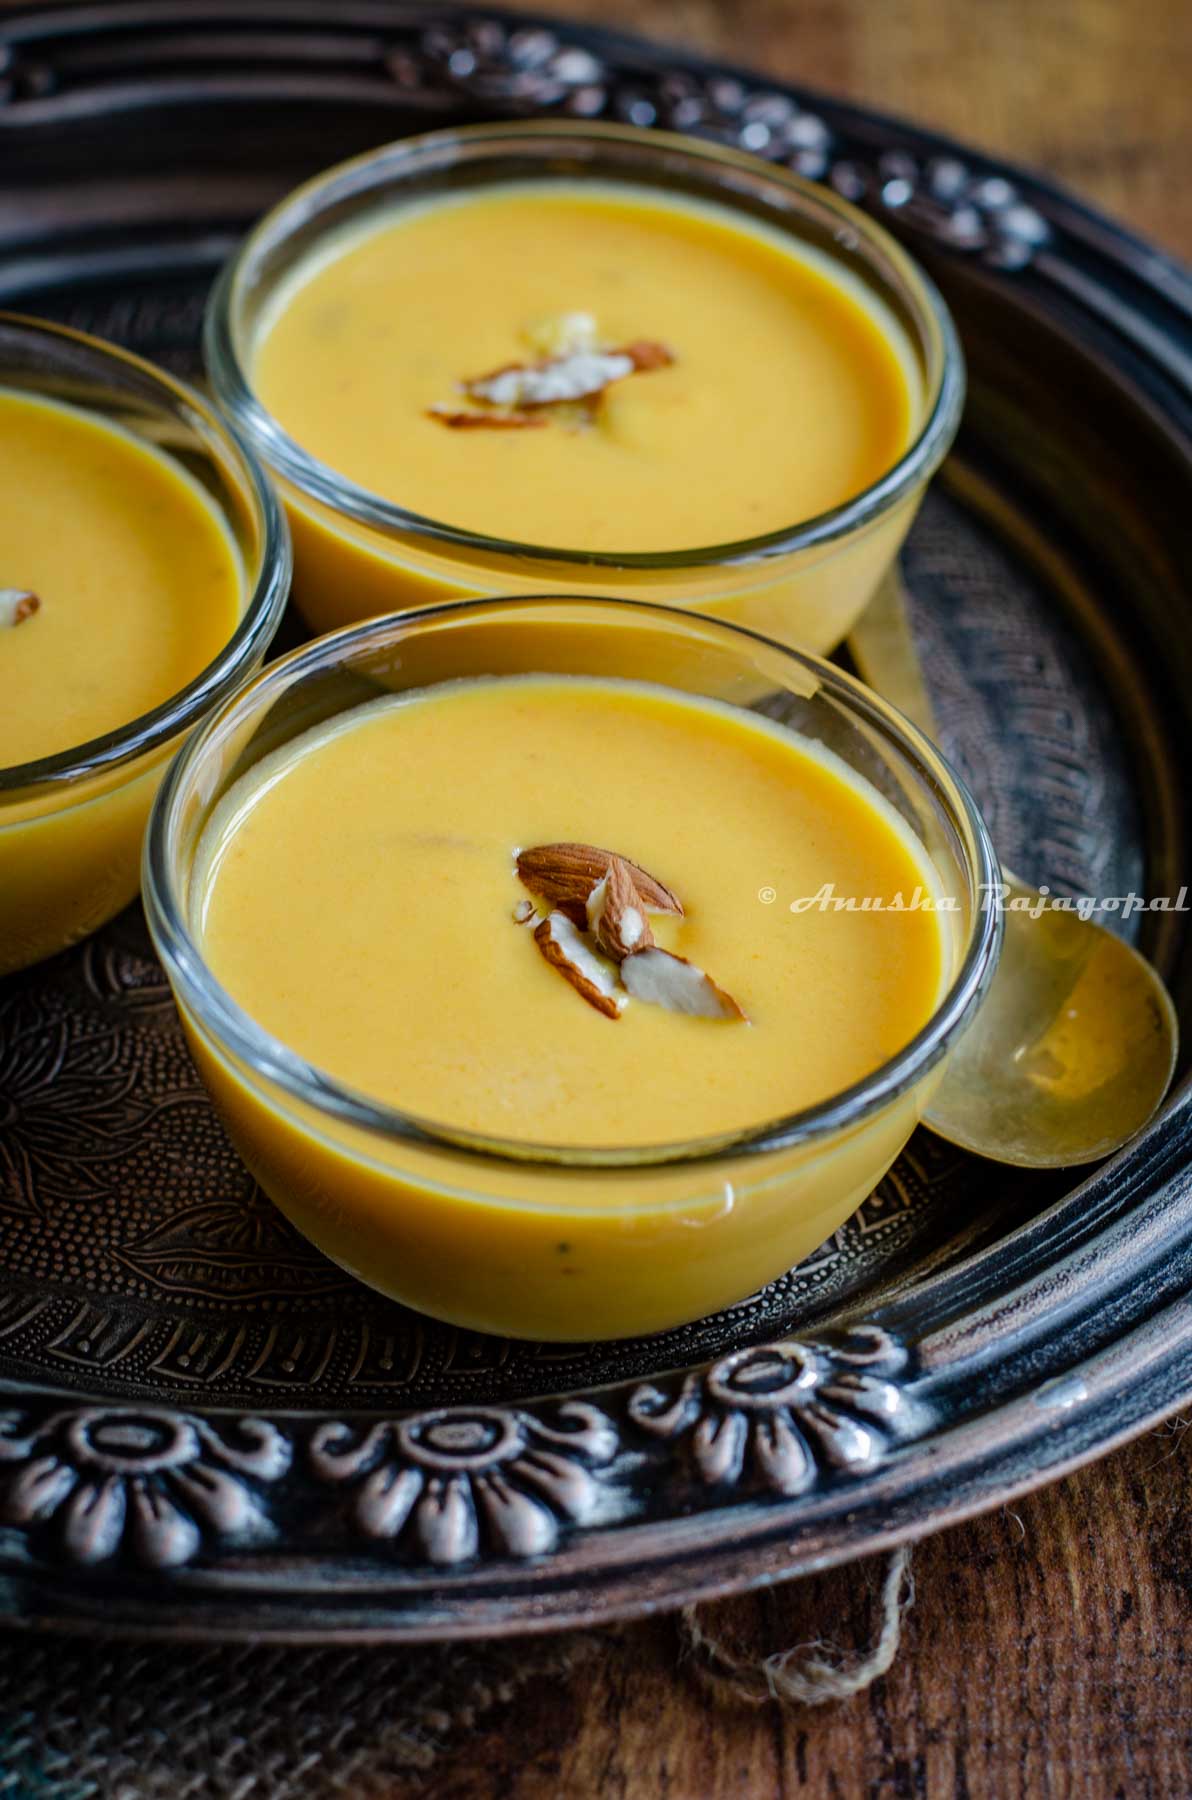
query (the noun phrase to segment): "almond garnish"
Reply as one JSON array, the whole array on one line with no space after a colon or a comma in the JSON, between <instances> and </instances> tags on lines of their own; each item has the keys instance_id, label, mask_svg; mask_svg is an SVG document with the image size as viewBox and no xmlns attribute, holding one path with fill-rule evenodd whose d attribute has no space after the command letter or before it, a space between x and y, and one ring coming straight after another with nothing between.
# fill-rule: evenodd
<instances>
[{"instance_id":1,"label":"almond garnish","mask_svg":"<svg viewBox=\"0 0 1192 1800\"><path fill-rule=\"evenodd\" d=\"M41 602L37 594L30 590L15 588L2 588L0 592L0 628L14 627L24 622L40 610Z\"/></svg>"},{"instance_id":2,"label":"almond garnish","mask_svg":"<svg viewBox=\"0 0 1192 1800\"><path fill-rule=\"evenodd\" d=\"M635 366L631 358L623 353L588 350L575 350L560 356L548 358L529 364L511 364L486 375L463 382L464 392L472 399L497 407L544 407L567 401L575 401L600 393L611 384L635 373Z\"/></svg>"},{"instance_id":3,"label":"almond garnish","mask_svg":"<svg viewBox=\"0 0 1192 1800\"><path fill-rule=\"evenodd\" d=\"M654 939L646 917L644 905L630 868L622 858L613 855L606 874L591 891L586 904L587 925L601 950L617 963L632 953L653 946Z\"/></svg>"},{"instance_id":4,"label":"almond garnish","mask_svg":"<svg viewBox=\"0 0 1192 1800\"><path fill-rule=\"evenodd\" d=\"M683 907L674 894L636 863L599 847L562 841L521 851L516 858L518 876L531 892L552 907L549 916L538 923L533 936L546 960L563 974L587 1002L608 1017L618 1018L630 996L687 1015L749 1022L739 1003L694 963L657 945L646 916L648 912L683 916ZM522 900L514 910L514 921L528 923L534 912L529 902Z\"/></svg>"},{"instance_id":5,"label":"almond garnish","mask_svg":"<svg viewBox=\"0 0 1192 1800\"><path fill-rule=\"evenodd\" d=\"M548 422L543 418L522 412L510 411L454 411L444 407L434 406L427 409L426 416L451 429L486 429L497 430L542 428Z\"/></svg>"},{"instance_id":6,"label":"almond garnish","mask_svg":"<svg viewBox=\"0 0 1192 1800\"><path fill-rule=\"evenodd\" d=\"M674 354L664 345L658 342L647 340L638 340L620 349L618 353L631 361L634 372L649 372L672 365L675 360Z\"/></svg>"},{"instance_id":7,"label":"almond garnish","mask_svg":"<svg viewBox=\"0 0 1192 1800\"><path fill-rule=\"evenodd\" d=\"M476 411L454 409L444 403L427 408L427 416L452 428L522 428L546 422L535 414L555 407L558 419L584 419L585 407L590 417L607 388L633 374L663 369L676 361L672 352L662 343L641 339L622 347L600 346L593 317L577 312L539 322L528 335L535 346L542 345L547 352L530 361L514 361L459 383L459 391L475 404Z\"/></svg>"},{"instance_id":8,"label":"almond garnish","mask_svg":"<svg viewBox=\"0 0 1192 1800\"><path fill-rule=\"evenodd\" d=\"M561 842L533 847L520 852L516 858L517 874L526 888L550 906L565 913L572 922L582 927L587 926L587 903L593 889L605 877L613 860L621 860L628 870L646 913L683 915L683 908L677 897L651 874L627 858L616 859L616 853L593 846L574 842Z\"/></svg>"},{"instance_id":9,"label":"almond garnish","mask_svg":"<svg viewBox=\"0 0 1192 1800\"><path fill-rule=\"evenodd\" d=\"M620 975L627 992L634 998L686 1014L748 1022L747 1016L737 1002L702 970L688 960L656 946L632 952L620 965Z\"/></svg>"},{"instance_id":10,"label":"almond garnish","mask_svg":"<svg viewBox=\"0 0 1192 1800\"><path fill-rule=\"evenodd\" d=\"M578 351L597 350L600 346L596 319L592 314L582 311L573 311L560 314L549 315L534 322L521 335L538 359L560 356Z\"/></svg>"},{"instance_id":11,"label":"almond garnish","mask_svg":"<svg viewBox=\"0 0 1192 1800\"><path fill-rule=\"evenodd\" d=\"M531 901L522 898L516 905L513 911L514 922L520 925L528 924L535 916L535 909Z\"/></svg>"},{"instance_id":12,"label":"almond garnish","mask_svg":"<svg viewBox=\"0 0 1192 1800\"><path fill-rule=\"evenodd\" d=\"M617 1020L626 1002L626 996L618 980L617 971L589 948L570 919L562 911L553 911L534 930L534 939L546 961L560 972L588 1003L607 1017Z\"/></svg>"}]
</instances>

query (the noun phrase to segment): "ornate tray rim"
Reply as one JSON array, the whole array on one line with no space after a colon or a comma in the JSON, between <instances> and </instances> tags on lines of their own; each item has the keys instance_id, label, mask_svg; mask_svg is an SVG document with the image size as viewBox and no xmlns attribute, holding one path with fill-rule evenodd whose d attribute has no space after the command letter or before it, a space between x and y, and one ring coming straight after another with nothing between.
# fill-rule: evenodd
<instances>
[{"instance_id":1,"label":"ornate tray rim","mask_svg":"<svg viewBox=\"0 0 1192 1800\"><path fill-rule=\"evenodd\" d=\"M409 1411L278 1411L253 1419L230 1407L159 1408L0 1379L0 1614L18 1624L189 1637L246 1635L290 1640L423 1638L546 1629L655 1610L881 1549L1000 1503L1111 1448L1176 1409L1192 1390L1192 1080L1137 1142L1016 1233L835 1329L731 1353L697 1369L524 1403ZM129 65L107 103L154 107L250 98L281 76L195 73L194 52L250 27L293 48L304 33L376 44L353 75L409 106L412 82L438 82L443 106L554 113L592 90L664 112L699 97L702 127L792 161L878 211L923 247L968 258L992 281L1017 281L1033 303L1075 307L1113 337L1167 429L1188 444L1192 385L1175 326L1192 318L1192 281L1175 262L1045 182L906 123L658 45L529 15L425 7L256 0L250 7L186 0L166 17L149 0L20 11L0 22L0 142L38 131L76 102L57 74L83 46L83 76ZM348 75L307 73L291 92L342 99ZM137 31L154 43L146 74L135 67ZM977 1387L983 1406L956 1414L956 1397Z\"/></svg>"}]
</instances>

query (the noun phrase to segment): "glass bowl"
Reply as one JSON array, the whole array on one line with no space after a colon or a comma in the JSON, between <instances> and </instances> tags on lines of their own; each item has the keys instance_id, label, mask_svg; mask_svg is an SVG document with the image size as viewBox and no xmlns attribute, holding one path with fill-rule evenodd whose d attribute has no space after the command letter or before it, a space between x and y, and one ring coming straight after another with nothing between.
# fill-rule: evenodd
<instances>
[{"instance_id":1,"label":"glass bowl","mask_svg":"<svg viewBox=\"0 0 1192 1800\"><path fill-rule=\"evenodd\" d=\"M456 602L346 628L282 658L221 706L186 745L161 786L146 840L143 882L147 914L197 1064L248 1167L287 1216L323 1251L366 1283L417 1309L467 1328L553 1341L624 1336L664 1329L740 1299L814 1250L871 1191L914 1129L955 1037L970 1022L998 958L1000 915L985 903L998 870L988 835L969 794L936 749L888 705L836 668L731 625L644 603L556 596ZM485 673L627 674L765 711L826 744L900 809L938 872L941 892L955 897L950 982L930 1021L897 1055L851 1088L812 1108L700 1141L595 1150L483 1136L403 1113L351 1090L264 1031L214 979L197 936L196 846L220 797L258 760L310 728L379 696ZM560 1275L559 1243L569 1245L567 1280Z\"/></svg>"},{"instance_id":2,"label":"glass bowl","mask_svg":"<svg viewBox=\"0 0 1192 1800\"><path fill-rule=\"evenodd\" d=\"M246 575L241 621L217 657L180 690L152 710L101 737L39 760L0 768L0 975L36 962L90 933L129 903L138 891L143 832L163 769L182 736L260 665L279 621L289 587L290 550L285 518L264 475L208 404L193 390L135 356L73 330L10 314L0 314L0 387L70 402L170 453L215 501L238 546Z\"/></svg>"},{"instance_id":3,"label":"glass bowl","mask_svg":"<svg viewBox=\"0 0 1192 1800\"><path fill-rule=\"evenodd\" d=\"M316 631L454 596L550 592L603 593L690 607L750 626L792 645L825 653L843 639L898 550L926 485L955 436L964 392L963 358L947 309L931 282L880 227L825 189L743 153L674 135L607 125L504 123L410 138L342 164L297 190L258 225L224 271L212 294L205 327L205 356L217 399L277 479L295 537L295 600ZM744 541L647 553L569 551L485 536L415 514L366 490L304 450L273 418L253 390L251 370L256 336L282 283L331 237L400 203L543 176L636 185L644 190L714 201L826 253L892 315L919 371L922 399L909 449L874 484L833 510Z\"/></svg>"}]
</instances>

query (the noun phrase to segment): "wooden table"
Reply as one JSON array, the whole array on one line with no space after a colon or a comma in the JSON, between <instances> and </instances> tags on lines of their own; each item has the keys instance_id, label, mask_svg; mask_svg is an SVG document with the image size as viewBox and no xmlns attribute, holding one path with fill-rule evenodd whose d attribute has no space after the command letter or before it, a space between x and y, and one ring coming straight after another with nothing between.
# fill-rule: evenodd
<instances>
[{"instance_id":1,"label":"wooden table","mask_svg":"<svg viewBox=\"0 0 1192 1800\"><path fill-rule=\"evenodd\" d=\"M980 1797L1048 1796L1172 1800L1192 1794L1192 1436L1179 1421L1022 1503L925 1542L913 1558L917 1593L894 1668L857 1699L813 1710L717 1703L680 1658L672 1619L593 1636L592 1653L567 1676L532 1681L480 1731L448 1745L432 1776L407 1791L444 1800L752 1800L769 1796ZM552 11L664 37L910 116L1048 172L1178 253L1192 255L1192 23L1184 0L778 0L555 0ZM733 1646L760 1653L821 1637L854 1649L868 1640L881 1566L869 1563L707 1610L702 1617Z\"/></svg>"}]
</instances>

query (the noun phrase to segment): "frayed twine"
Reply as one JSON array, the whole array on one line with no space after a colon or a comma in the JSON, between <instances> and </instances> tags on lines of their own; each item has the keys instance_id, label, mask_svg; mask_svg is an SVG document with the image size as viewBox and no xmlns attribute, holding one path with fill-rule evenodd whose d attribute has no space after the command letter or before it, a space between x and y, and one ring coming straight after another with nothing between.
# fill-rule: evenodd
<instances>
[{"instance_id":1,"label":"frayed twine","mask_svg":"<svg viewBox=\"0 0 1192 1800\"><path fill-rule=\"evenodd\" d=\"M820 1639L756 1659L738 1655L701 1625L697 1606L687 1606L678 1617L683 1653L697 1659L696 1672L721 1697L756 1707L771 1702L816 1706L852 1698L889 1671L898 1651L903 1616L915 1600L910 1549L901 1546L890 1556L880 1595L880 1628L871 1648L855 1657Z\"/></svg>"}]
</instances>

